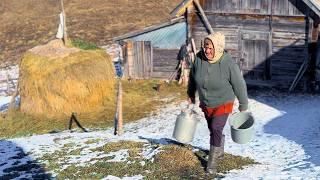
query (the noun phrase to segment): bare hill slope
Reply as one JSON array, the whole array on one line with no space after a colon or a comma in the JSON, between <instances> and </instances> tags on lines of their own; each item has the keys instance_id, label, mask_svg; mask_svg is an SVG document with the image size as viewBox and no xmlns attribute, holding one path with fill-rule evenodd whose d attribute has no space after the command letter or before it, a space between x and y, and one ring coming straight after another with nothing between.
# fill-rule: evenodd
<instances>
[{"instance_id":1,"label":"bare hill slope","mask_svg":"<svg viewBox=\"0 0 320 180\"><path fill-rule=\"evenodd\" d=\"M135 30L141 29L148 26L162 22L169 18L169 14L182 0L89 0L64 0L64 4L67 17L67 22L68 34L70 38L77 38L92 42L101 45L110 42L110 38ZM60 11L60 1L56 0L0 0L0 63L1 67L10 64L16 64L26 50L38 45L43 44L54 38L58 25L58 15Z\"/></svg>"}]
</instances>

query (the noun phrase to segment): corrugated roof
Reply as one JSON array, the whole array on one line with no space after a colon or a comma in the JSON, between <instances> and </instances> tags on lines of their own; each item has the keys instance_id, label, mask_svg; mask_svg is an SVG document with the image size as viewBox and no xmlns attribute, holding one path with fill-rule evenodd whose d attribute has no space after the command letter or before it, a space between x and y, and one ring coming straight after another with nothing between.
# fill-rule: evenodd
<instances>
[{"instance_id":1,"label":"corrugated roof","mask_svg":"<svg viewBox=\"0 0 320 180\"><path fill-rule=\"evenodd\" d=\"M140 31L138 31L130 33L114 38L115 41L125 40L142 41L151 41L151 43L153 47L162 48L172 49L173 48L180 48L180 46L186 42L187 26L185 20L186 19L180 18L179 19L175 19L165 23L159 25L146 28Z\"/></svg>"}]
</instances>

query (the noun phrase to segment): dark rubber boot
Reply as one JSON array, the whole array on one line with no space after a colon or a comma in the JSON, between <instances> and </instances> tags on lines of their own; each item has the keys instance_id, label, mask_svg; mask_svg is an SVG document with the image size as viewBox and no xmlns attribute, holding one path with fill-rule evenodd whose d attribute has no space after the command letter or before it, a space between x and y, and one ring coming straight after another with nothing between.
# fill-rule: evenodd
<instances>
[{"instance_id":1,"label":"dark rubber boot","mask_svg":"<svg viewBox=\"0 0 320 180\"><path fill-rule=\"evenodd\" d=\"M218 155L219 160L223 159L224 155L224 149L225 139L225 135L222 135L221 143L221 147L219 147L219 157Z\"/></svg>"},{"instance_id":2,"label":"dark rubber boot","mask_svg":"<svg viewBox=\"0 0 320 180\"><path fill-rule=\"evenodd\" d=\"M219 152L221 148L222 147L216 147L211 145L210 148L209 157L208 159L206 172L210 174L215 174L217 171L217 166L218 162Z\"/></svg>"}]
</instances>

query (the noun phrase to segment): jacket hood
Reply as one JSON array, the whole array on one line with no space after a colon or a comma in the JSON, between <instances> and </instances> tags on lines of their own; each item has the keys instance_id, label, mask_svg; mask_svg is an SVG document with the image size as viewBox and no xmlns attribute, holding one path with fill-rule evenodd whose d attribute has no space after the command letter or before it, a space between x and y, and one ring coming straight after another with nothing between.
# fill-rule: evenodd
<instances>
[{"instance_id":1,"label":"jacket hood","mask_svg":"<svg viewBox=\"0 0 320 180\"><path fill-rule=\"evenodd\" d=\"M209 63L216 63L222 56L224 52L225 46L225 37L223 33L219 32L215 32L215 33L209 35L205 37L205 39L209 39L213 43L214 47L215 54L213 58L214 59L210 59L206 56L208 60Z\"/></svg>"}]
</instances>

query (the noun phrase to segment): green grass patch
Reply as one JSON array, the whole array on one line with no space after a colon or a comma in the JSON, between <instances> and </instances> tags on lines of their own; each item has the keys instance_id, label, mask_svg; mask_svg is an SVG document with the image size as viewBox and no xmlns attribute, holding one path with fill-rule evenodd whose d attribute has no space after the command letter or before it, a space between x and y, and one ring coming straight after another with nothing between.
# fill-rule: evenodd
<instances>
[{"instance_id":1,"label":"green grass patch","mask_svg":"<svg viewBox=\"0 0 320 180\"><path fill-rule=\"evenodd\" d=\"M136 121L137 120L150 115L158 109L162 107L166 104L184 100L186 99L186 88L178 85L175 83L167 84L157 80L142 80L130 81L122 80L123 94L123 115L124 123ZM70 117L66 117L57 119L51 119L44 117L31 117L16 110L5 117L0 117L0 138L8 138L26 136L36 134L41 134L53 132L59 132L68 128ZM114 125L114 118L116 107L115 98L116 100L116 92L110 95L114 97L114 101L105 101L103 110L94 114L78 114L77 118L85 128L100 129L111 127ZM158 84L162 84L159 93L154 87ZM72 127L77 127L74 123Z\"/></svg>"},{"instance_id":2,"label":"green grass patch","mask_svg":"<svg viewBox=\"0 0 320 180\"><path fill-rule=\"evenodd\" d=\"M173 144L166 145L129 141L120 141L118 142L112 142L105 144L106 145L90 150L94 152L98 151L107 154L111 152L116 152L123 149L128 149L129 155L125 161L117 162L107 162L114 157L95 158L90 161L96 160L95 164L86 163L85 165L71 164L65 169L60 169L61 166L68 164L67 160L70 156L70 153L66 153L66 151L60 150L52 154L48 154L41 158L42 161L46 160L48 162L47 169L53 171L57 174L56 179L100 179L110 175L116 176L121 178L130 176L141 175L148 179L211 179L215 176L205 174L206 159L208 152L207 150L196 149L191 146L184 146ZM235 169L241 169L245 166L256 164L252 159L226 154L223 160L219 161L218 172L223 173ZM160 151L150 159L148 159L141 154L146 148Z\"/></svg>"},{"instance_id":3,"label":"green grass patch","mask_svg":"<svg viewBox=\"0 0 320 180\"><path fill-rule=\"evenodd\" d=\"M102 140L98 138L99 139L91 139L86 141L86 142L84 143L89 145L90 144L94 144L99 142L100 141Z\"/></svg>"},{"instance_id":4,"label":"green grass patch","mask_svg":"<svg viewBox=\"0 0 320 180\"><path fill-rule=\"evenodd\" d=\"M140 149L146 144L142 142L126 141L120 141L118 142L112 142L108 143L103 146L92 150L93 151L103 151L107 153L110 152L118 151L122 149L131 149L129 150L140 148Z\"/></svg>"},{"instance_id":5,"label":"green grass patch","mask_svg":"<svg viewBox=\"0 0 320 180\"><path fill-rule=\"evenodd\" d=\"M96 44L89 42L79 39L75 39L71 40L71 42L72 46L85 50L91 50L100 49Z\"/></svg>"}]
</instances>

